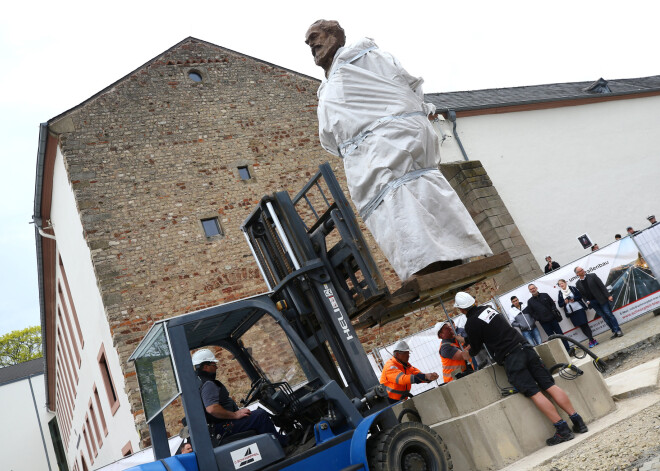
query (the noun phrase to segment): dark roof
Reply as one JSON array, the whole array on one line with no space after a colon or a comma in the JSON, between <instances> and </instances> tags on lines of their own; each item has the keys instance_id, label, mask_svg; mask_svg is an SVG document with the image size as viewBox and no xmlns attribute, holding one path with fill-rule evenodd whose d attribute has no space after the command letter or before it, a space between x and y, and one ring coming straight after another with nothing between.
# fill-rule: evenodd
<instances>
[{"instance_id":1,"label":"dark roof","mask_svg":"<svg viewBox=\"0 0 660 471\"><path fill-rule=\"evenodd\" d=\"M443 112L450 110L470 110L544 102L613 96L631 95L654 91L660 91L660 76L654 76L628 79L608 80L599 79L595 81L583 82L560 83L530 86L441 93L430 93L425 95L426 100L436 105L438 111ZM593 87L597 84L606 84L611 93L598 92L604 87Z\"/></svg>"},{"instance_id":2,"label":"dark roof","mask_svg":"<svg viewBox=\"0 0 660 471\"><path fill-rule=\"evenodd\" d=\"M0 385L13 382L31 376L42 374L44 373L44 358L42 357L36 359L10 366L6 367L0 368Z\"/></svg>"}]
</instances>

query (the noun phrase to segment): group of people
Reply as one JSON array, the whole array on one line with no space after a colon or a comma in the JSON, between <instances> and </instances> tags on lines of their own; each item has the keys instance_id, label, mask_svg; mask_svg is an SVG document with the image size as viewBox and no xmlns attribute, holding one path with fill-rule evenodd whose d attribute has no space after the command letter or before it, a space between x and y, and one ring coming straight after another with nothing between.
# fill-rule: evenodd
<instances>
[{"instance_id":1,"label":"group of people","mask_svg":"<svg viewBox=\"0 0 660 471\"><path fill-rule=\"evenodd\" d=\"M565 391L556 385L552 376L532 347L520 333L509 324L502 314L488 306L478 306L475 299L466 292L458 292L455 298L455 307L468 318L464 327L465 336L458 334L449 322L442 322L437 336L442 339L440 353L443 363L443 380L448 383L456 378L455 372L462 371L467 362L482 351L485 347L496 362L504 367L509 381L519 392L532 400L534 404L555 426L555 434L546 440L547 445L554 445L573 439L575 433L585 433L589 431L582 418L575 409ZM393 356L386 364L381 375L381 383L385 385L391 402L395 402L409 397L412 384L434 381L439 377L437 373L423 373L409 363L410 349L406 342L401 341L396 344ZM542 392L547 393L558 406L568 414L572 427L561 417L553 404Z\"/></svg>"},{"instance_id":2,"label":"group of people","mask_svg":"<svg viewBox=\"0 0 660 471\"><path fill-rule=\"evenodd\" d=\"M564 335L559 322L563 319L557 307L563 308L566 316L575 327L579 327L589 341L589 349L599 344L593 336L586 314L587 309L592 309L601 317L611 330L613 334L611 338L624 336L617 320L612 311L610 303L613 299L601 279L596 275L592 273L587 274L583 268L578 266L574 270L578 278L575 286L569 286L566 280L562 279L558 281L559 289L556 302L546 293L540 293L534 284L527 285L532 297L527 301L528 305L525 308L516 296L511 297L511 308L512 312L509 318L511 325L519 329L526 340L533 346L541 344L541 337L536 322L540 324L548 337L554 334ZM564 346L569 350L569 344L563 339Z\"/></svg>"}]
</instances>

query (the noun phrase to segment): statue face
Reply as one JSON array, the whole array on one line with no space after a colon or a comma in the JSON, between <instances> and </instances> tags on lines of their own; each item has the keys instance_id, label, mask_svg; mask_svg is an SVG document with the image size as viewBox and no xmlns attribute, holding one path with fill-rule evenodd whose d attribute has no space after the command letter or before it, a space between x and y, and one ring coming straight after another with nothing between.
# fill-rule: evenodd
<instances>
[{"instance_id":1,"label":"statue face","mask_svg":"<svg viewBox=\"0 0 660 471\"><path fill-rule=\"evenodd\" d=\"M318 25L313 25L307 30L305 42L309 45L316 64L324 69L327 73L337 50L341 47L340 40L334 35L330 34L325 31Z\"/></svg>"}]
</instances>

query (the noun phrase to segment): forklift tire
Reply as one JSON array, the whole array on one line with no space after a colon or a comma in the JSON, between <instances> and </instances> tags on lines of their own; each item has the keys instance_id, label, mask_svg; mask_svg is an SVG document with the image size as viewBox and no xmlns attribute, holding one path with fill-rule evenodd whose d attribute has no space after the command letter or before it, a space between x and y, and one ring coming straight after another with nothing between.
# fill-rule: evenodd
<instances>
[{"instance_id":1,"label":"forklift tire","mask_svg":"<svg viewBox=\"0 0 660 471\"><path fill-rule=\"evenodd\" d=\"M370 471L451 471L453 467L449 453L440 436L427 426L417 422L404 422L380 433L367 443L368 449L368 462Z\"/></svg>"}]
</instances>

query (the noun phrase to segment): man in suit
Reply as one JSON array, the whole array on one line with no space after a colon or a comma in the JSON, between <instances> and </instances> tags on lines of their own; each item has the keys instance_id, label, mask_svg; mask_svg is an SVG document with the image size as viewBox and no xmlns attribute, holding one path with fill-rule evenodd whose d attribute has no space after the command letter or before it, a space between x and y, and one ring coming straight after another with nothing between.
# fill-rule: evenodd
<instances>
[{"instance_id":1,"label":"man in suit","mask_svg":"<svg viewBox=\"0 0 660 471\"><path fill-rule=\"evenodd\" d=\"M609 293L605 286L598 276L592 273L586 274L585 270L578 265L574 270L579 278L576 284L576 286L586 301L589 308L592 308L597 314L601 316L613 333L612 338L624 336L616 318L613 314L609 303L613 301L613 297Z\"/></svg>"}]
</instances>

